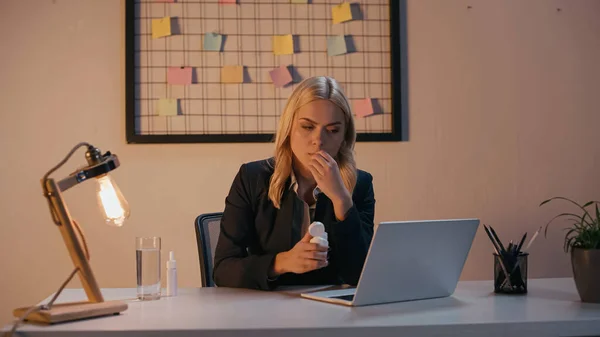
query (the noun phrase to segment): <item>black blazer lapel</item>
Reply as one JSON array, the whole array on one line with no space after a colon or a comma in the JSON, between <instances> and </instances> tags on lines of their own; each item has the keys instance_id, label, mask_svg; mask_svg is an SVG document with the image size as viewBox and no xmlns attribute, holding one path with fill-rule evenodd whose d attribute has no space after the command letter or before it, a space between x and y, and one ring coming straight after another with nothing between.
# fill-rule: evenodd
<instances>
[{"instance_id":1,"label":"black blazer lapel","mask_svg":"<svg viewBox=\"0 0 600 337\"><path fill-rule=\"evenodd\" d=\"M329 232L329 228L331 219L334 219L335 215L333 206L332 202L324 193L320 193L317 198L315 210L315 215L314 217L315 221L319 221L323 223L327 232Z\"/></svg>"},{"instance_id":2,"label":"black blazer lapel","mask_svg":"<svg viewBox=\"0 0 600 337\"><path fill-rule=\"evenodd\" d=\"M296 213L295 199L295 195L287 189L285 189L283 195L280 208L277 212L273 230L273 234L271 240L272 244L276 251L280 251L281 252L290 250L293 246L294 242L294 236L293 223Z\"/></svg>"}]
</instances>

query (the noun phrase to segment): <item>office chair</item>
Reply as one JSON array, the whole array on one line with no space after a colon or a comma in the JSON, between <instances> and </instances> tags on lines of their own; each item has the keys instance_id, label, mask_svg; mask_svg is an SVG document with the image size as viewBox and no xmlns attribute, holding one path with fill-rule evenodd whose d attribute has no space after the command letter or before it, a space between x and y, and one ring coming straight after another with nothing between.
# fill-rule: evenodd
<instances>
[{"instance_id":1,"label":"office chair","mask_svg":"<svg viewBox=\"0 0 600 337\"><path fill-rule=\"evenodd\" d=\"M212 275L215 249L220 231L220 224L223 213L221 212L216 213L208 213L199 215L195 220L194 226L196 234L199 257L201 275L202 287L215 287Z\"/></svg>"}]
</instances>

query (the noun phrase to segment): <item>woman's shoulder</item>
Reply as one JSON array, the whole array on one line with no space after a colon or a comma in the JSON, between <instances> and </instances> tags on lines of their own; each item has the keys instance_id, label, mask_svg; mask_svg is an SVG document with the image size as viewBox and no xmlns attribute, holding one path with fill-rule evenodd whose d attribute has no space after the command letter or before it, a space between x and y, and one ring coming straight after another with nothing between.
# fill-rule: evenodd
<instances>
[{"instance_id":1,"label":"woman's shoulder","mask_svg":"<svg viewBox=\"0 0 600 337\"><path fill-rule=\"evenodd\" d=\"M367 184L371 184L373 179L373 178L372 174L364 170L358 169L357 170L357 184L361 183L362 184L366 183Z\"/></svg>"},{"instance_id":2,"label":"woman's shoulder","mask_svg":"<svg viewBox=\"0 0 600 337\"><path fill-rule=\"evenodd\" d=\"M252 176L259 177L272 175L274 168L274 162L273 158L264 159L248 162L243 163L241 168L247 176Z\"/></svg>"},{"instance_id":3,"label":"woman's shoulder","mask_svg":"<svg viewBox=\"0 0 600 337\"><path fill-rule=\"evenodd\" d=\"M357 177L356 184L354 190L355 195L363 196L372 193L373 187L373 178L372 174L366 171L357 168Z\"/></svg>"},{"instance_id":4,"label":"woman's shoulder","mask_svg":"<svg viewBox=\"0 0 600 337\"><path fill-rule=\"evenodd\" d=\"M248 185L248 187L257 188L264 188L268 186L269 182L274 170L274 163L272 158L265 159L248 162L243 163L240 168L238 174L241 180L246 182Z\"/></svg>"},{"instance_id":5,"label":"woman's shoulder","mask_svg":"<svg viewBox=\"0 0 600 337\"><path fill-rule=\"evenodd\" d=\"M360 169L357 168L357 179L371 179L373 178L371 173L367 171Z\"/></svg>"}]
</instances>

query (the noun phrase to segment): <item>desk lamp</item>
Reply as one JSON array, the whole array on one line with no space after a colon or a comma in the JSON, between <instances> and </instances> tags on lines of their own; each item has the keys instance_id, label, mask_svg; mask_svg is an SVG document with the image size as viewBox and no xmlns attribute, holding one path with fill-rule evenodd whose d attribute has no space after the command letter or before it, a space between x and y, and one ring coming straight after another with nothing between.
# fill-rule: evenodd
<instances>
[{"instance_id":1,"label":"desk lamp","mask_svg":"<svg viewBox=\"0 0 600 337\"><path fill-rule=\"evenodd\" d=\"M53 297L47 304L15 309L12 314L21 319L14 326L25 319L41 323L56 323L74 320L114 314L118 314L128 308L127 304L121 301L105 301L102 295L89 263L89 253L84 235L79 225L71 216L62 195L67 190L79 184L92 179L97 183L96 187L97 201L107 224L118 227L122 226L130 214L129 207L121 192L108 173L120 166L116 155L109 152L102 154L99 149L87 143L83 142L76 145L59 164L52 168L41 180L44 196L47 198L52 218L60 231L75 268ZM68 161L75 151L81 147L88 147L85 156L88 165L77 170L62 180L56 181L48 176ZM89 301L53 304L66 285L77 272Z\"/></svg>"}]
</instances>

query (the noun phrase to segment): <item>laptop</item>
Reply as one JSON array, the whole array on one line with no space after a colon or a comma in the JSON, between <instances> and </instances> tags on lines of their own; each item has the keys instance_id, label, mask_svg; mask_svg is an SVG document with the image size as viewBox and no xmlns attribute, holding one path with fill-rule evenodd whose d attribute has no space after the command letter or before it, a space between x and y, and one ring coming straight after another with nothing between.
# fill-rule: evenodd
<instances>
[{"instance_id":1,"label":"laptop","mask_svg":"<svg viewBox=\"0 0 600 337\"><path fill-rule=\"evenodd\" d=\"M480 222L480 219L450 219L443 220L382 222L376 228L357 286L339 289L300 293L301 297L309 299L350 306L361 306L386 303L446 297L454 293Z\"/></svg>"}]
</instances>

